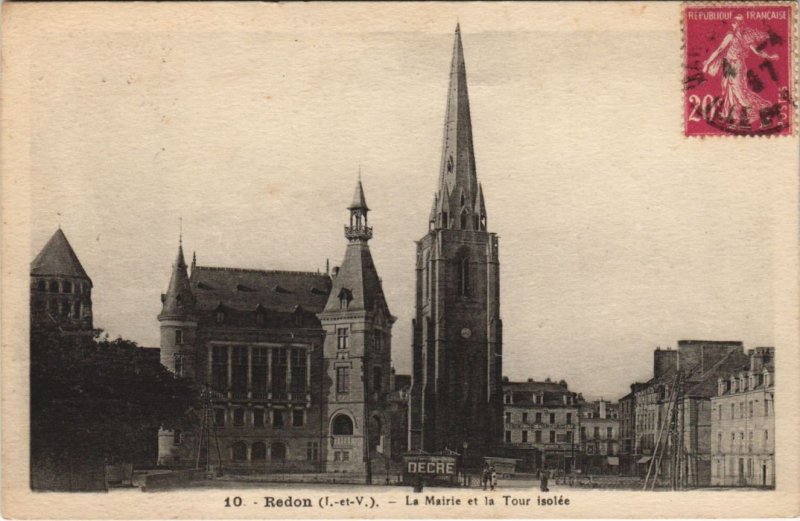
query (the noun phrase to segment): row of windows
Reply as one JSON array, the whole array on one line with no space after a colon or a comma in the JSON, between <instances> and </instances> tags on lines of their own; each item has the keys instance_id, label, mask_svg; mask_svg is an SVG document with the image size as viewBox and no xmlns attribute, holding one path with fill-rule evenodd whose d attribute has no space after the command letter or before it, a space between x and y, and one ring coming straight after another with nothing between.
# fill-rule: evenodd
<instances>
[{"instance_id":1,"label":"row of windows","mask_svg":"<svg viewBox=\"0 0 800 521\"><path fill-rule=\"evenodd\" d=\"M263 408L253 408L248 419L245 408L233 408L231 416L232 422L232 426L239 427L252 426L256 428L261 428L265 427L268 420L272 428L281 428L289 426L294 427L302 427L305 423L305 411L301 409L285 410L275 409L267 410ZM225 408L214 408L214 424L219 427L225 427L227 416Z\"/></svg>"},{"instance_id":2,"label":"row of windows","mask_svg":"<svg viewBox=\"0 0 800 521\"><path fill-rule=\"evenodd\" d=\"M548 432L548 443L571 443L573 440L573 434L571 430L564 433L558 433L552 430ZM542 443L542 430L535 430L533 433L533 443ZM529 435L529 431L523 430L521 433L521 442L526 443L530 442ZM512 443L512 430L505 430L505 443Z\"/></svg>"},{"instance_id":3,"label":"row of windows","mask_svg":"<svg viewBox=\"0 0 800 521\"><path fill-rule=\"evenodd\" d=\"M55 281L55 280L48 282L44 280L39 280L36 284L36 290L45 292L48 291L52 293L79 293L90 292L89 288L84 288L83 284L77 283L74 284L70 281Z\"/></svg>"},{"instance_id":4,"label":"row of windows","mask_svg":"<svg viewBox=\"0 0 800 521\"><path fill-rule=\"evenodd\" d=\"M543 413L547 415L544 417L542 412L535 412L533 418L535 424L543 424L543 418L547 419L549 424L556 424L557 414L555 413ZM571 413L566 413L564 417L564 424L572 424L573 414ZM514 416L512 412L505 412L505 423L512 423ZM528 423L530 418L529 413L523 412L521 415L521 423Z\"/></svg>"},{"instance_id":5,"label":"row of windows","mask_svg":"<svg viewBox=\"0 0 800 521\"><path fill-rule=\"evenodd\" d=\"M726 451L723 443L725 438L720 431L717 436L717 452L743 452L745 451L752 452L759 449L768 449L770 442L769 430L764 430L760 440L756 439L753 431L750 431L747 436L747 444L745 444L745 431L736 432L730 432L730 442Z\"/></svg>"},{"instance_id":6,"label":"row of windows","mask_svg":"<svg viewBox=\"0 0 800 521\"><path fill-rule=\"evenodd\" d=\"M306 349L300 348L276 348L237 346L214 346L212 350L211 371L211 385L216 391L224 392L229 390L236 394L245 395L248 391L248 370L250 375L250 389L258 398L269 391L279 396L288 392L301 393L306 391L309 372Z\"/></svg>"},{"instance_id":7,"label":"row of windows","mask_svg":"<svg viewBox=\"0 0 800 521\"><path fill-rule=\"evenodd\" d=\"M84 313L90 310L88 303L75 302L71 302L67 300L54 300L49 298L42 300L35 300L34 305L34 310L41 312L46 311L62 317L73 318L80 318Z\"/></svg>"},{"instance_id":8,"label":"row of windows","mask_svg":"<svg viewBox=\"0 0 800 521\"><path fill-rule=\"evenodd\" d=\"M727 392L731 392L735 393L748 391L762 385L770 386L770 375L767 371L766 373L752 373L748 375L742 375L738 377L734 376L727 380L720 380L719 394L723 394Z\"/></svg>"},{"instance_id":9,"label":"row of windows","mask_svg":"<svg viewBox=\"0 0 800 521\"><path fill-rule=\"evenodd\" d=\"M610 439L614 438L614 431L613 427L606 427L604 434L605 434L605 439ZM592 433L594 439L601 439L601 429L599 426L595 426ZM587 437L587 427L581 427L581 439L586 441Z\"/></svg>"},{"instance_id":10,"label":"row of windows","mask_svg":"<svg viewBox=\"0 0 800 521\"><path fill-rule=\"evenodd\" d=\"M217 309L214 314L214 322L218 325L225 325L228 321L228 313L223 309ZM266 310L259 308L254 313L255 324L259 326L264 326L266 323ZM302 311L297 311L292 316L292 324L297 327L303 327L305 323L304 317Z\"/></svg>"},{"instance_id":11,"label":"row of windows","mask_svg":"<svg viewBox=\"0 0 800 521\"><path fill-rule=\"evenodd\" d=\"M736 403L731 403L729 407L729 419L750 417L751 418L755 416L756 411L762 411L764 416L770 416L770 409L769 400L765 399L762 407L758 407L759 400L751 400L747 402L743 401ZM719 420L723 420L723 413L724 405L720 403L717 409L717 416Z\"/></svg>"},{"instance_id":12,"label":"row of windows","mask_svg":"<svg viewBox=\"0 0 800 521\"><path fill-rule=\"evenodd\" d=\"M734 457L727 465L724 459L715 460L713 468L714 475L718 477L725 477L727 468L727 476L737 476L754 478L756 472L760 472L760 476L763 480L762 484L766 485L768 469L767 463L763 461L755 461L751 458L736 460Z\"/></svg>"},{"instance_id":13,"label":"row of windows","mask_svg":"<svg viewBox=\"0 0 800 521\"><path fill-rule=\"evenodd\" d=\"M570 393L547 393L547 399L548 403L552 403L553 400L559 400L564 405L575 405L575 396ZM538 405L543 405L545 401L545 393L531 393L531 403ZM508 392L503 395L504 404L514 404L514 394L516 394L519 400L521 393L512 393ZM521 399L526 399L528 395L524 395ZM563 385L566 386L565 382Z\"/></svg>"}]
</instances>

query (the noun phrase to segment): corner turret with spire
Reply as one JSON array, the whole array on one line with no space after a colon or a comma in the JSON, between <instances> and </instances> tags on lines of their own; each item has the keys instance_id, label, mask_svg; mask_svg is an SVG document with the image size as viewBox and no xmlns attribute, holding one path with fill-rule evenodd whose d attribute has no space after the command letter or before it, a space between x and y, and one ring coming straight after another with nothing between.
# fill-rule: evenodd
<instances>
[{"instance_id":1,"label":"corner turret with spire","mask_svg":"<svg viewBox=\"0 0 800 521\"><path fill-rule=\"evenodd\" d=\"M191 290L187 269L182 246L182 236L179 240L179 246L175 261L172 266L172 272L167 292L162 295L162 310L158 317L160 321L168 319L187 318L192 316L194 311L194 297Z\"/></svg>"},{"instance_id":2,"label":"corner turret with spire","mask_svg":"<svg viewBox=\"0 0 800 521\"><path fill-rule=\"evenodd\" d=\"M391 419L386 398L390 390L391 360L391 331L395 318L389 312L380 280L367 243L372 237L372 228L367 225L368 209L360 176L352 202L348 207L350 214L350 225L345 227L345 236L348 241L343 262L332 280L332 287L324 310L317 315L325 332L323 352L326 392L337 398L326 404L323 425L331 425L330 436L335 448L337 443L345 443L354 456L345 460L338 457L335 451L328 451L325 462L327 471L352 472L367 472L382 450L383 456L389 456L389 447L382 446L381 439L388 439L391 428ZM340 441L337 426L343 415L350 419L347 442Z\"/></svg>"}]
</instances>

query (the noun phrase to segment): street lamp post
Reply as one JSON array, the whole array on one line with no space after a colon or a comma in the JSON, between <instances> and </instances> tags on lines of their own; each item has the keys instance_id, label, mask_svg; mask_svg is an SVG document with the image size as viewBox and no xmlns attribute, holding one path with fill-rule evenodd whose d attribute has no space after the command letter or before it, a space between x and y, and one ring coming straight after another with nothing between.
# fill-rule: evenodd
<instances>
[{"instance_id":1,"label":"street lamp post","mask_svg":"<svg viewBox=\"0 0 800 521\"><path fill-rule=\"evenodd\" d=\"M462 445L462 456L461 454L462 461L463 483L464 487L469 485L468 481L467 466L467 456L468 442L464 441Z\"/></svg>"}]
</instances>

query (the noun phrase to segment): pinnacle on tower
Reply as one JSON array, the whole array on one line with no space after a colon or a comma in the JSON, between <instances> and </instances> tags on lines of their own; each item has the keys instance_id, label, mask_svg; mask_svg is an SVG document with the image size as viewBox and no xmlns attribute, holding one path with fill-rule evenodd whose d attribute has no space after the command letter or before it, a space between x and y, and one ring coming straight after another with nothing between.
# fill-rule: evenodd
<instances>
[{"instance_id":1,"label":"pinnacle on tower","mask_svg":"<svg viewBox=\"0 0 800 521\"><path fill-rule=\"evenodd\" d=\"M361 180L359 175L352 202L348 207L350 214L350 225L345 227L345 237L351 241L367 241L372 238L372 228L368 226L368 215L369 209L367 205Z\"/></svg>"},{"instance_id":2,"label":"pinnacle on tower","mask_svg":"<svg viewBox=\"0 0 800 521\"><path fill-rule=\"evenodd\" d=\"M459 24L457 24L455 34L449 82L448 97L444 127L443 146L438 189L439 198L433 210L436 215L434 228L478 230L479 224L486 214L476 216L475 208L479 190L475 164L465 62Z\"/></svg>"}]
</instances>

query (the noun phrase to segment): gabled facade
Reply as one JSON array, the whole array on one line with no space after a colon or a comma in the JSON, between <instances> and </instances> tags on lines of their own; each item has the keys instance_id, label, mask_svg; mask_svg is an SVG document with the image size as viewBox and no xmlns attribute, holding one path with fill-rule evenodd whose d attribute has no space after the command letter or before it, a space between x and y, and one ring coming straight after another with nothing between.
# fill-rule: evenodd
<instances>
[{"instance_id":1,"label":"gabled facade","mask_svg":"<svg viewBox=\"0 0 800 521\"><path fill-rule=\"evenodd\" d=\"M432 452L467 449L467 465L480 465L481 457L489 455L502 444L502 326L499 307L499 253L497 236L487 230L487 215L482 189L477 179L472 134L465 64L460 31L457 26L452 59L439 180L428 222L428 231L417 243L416 270L416 312L413 324L413 377L410 424L410 449Z\"/></svg>"},{"instance_id":2,"label":"gabled facade","mask_svg":"<svg viewBox=\"0 0 800 521\"><path fill-rule=\"evenodd\" d=\"M161 330L161 364L177 374L194 380L210 392L215 436L199 445L200 432L162 430L159 435L159 464L170 466L220 465L232 473L311 472L343 472L358 480L366 476L370 459L388 455L390 423L382 408L389 390L391 369L391 316L366 242L373 232L366 223L367 206L359 203L350 207L353 222L345 229L349 242L343 265L331 275L312 272L265 270L198 266L194 255L190 272L180 243L167 291L162 297L162 310L158 317ZM364 198L360 182L357 191Z\"/></svg>"}]
</instances>

